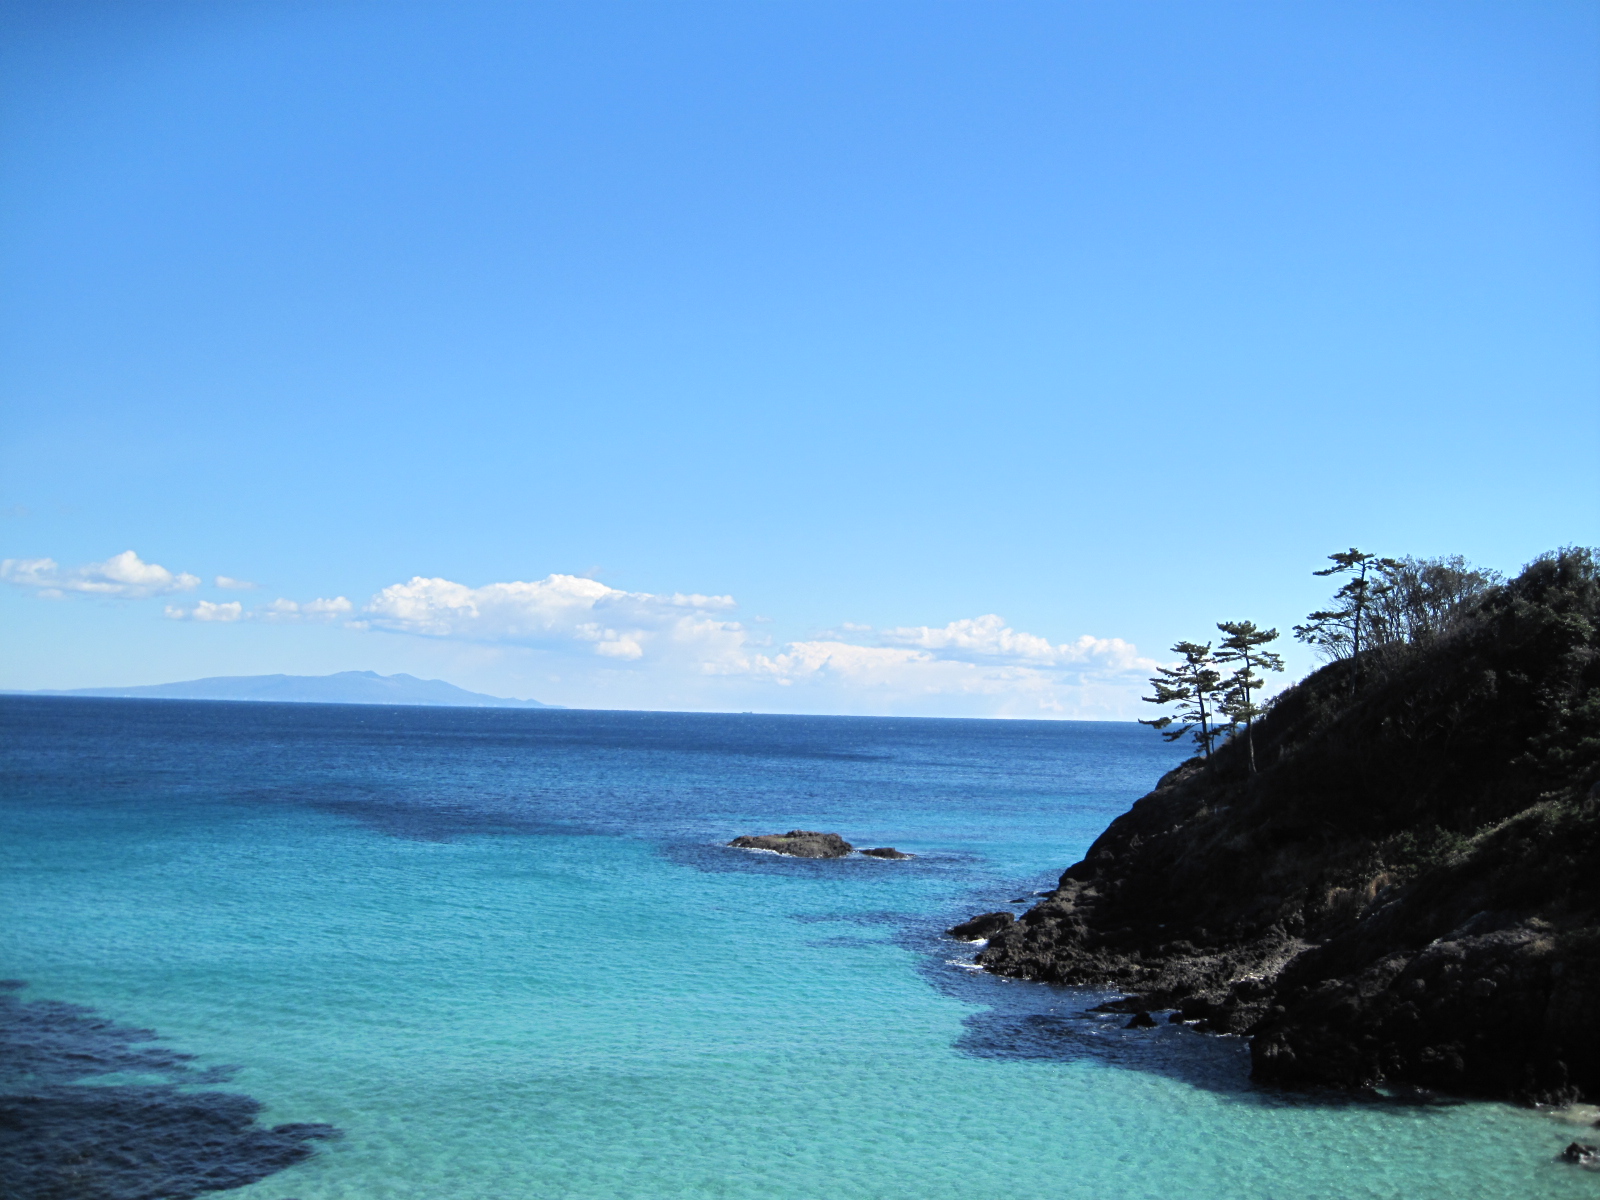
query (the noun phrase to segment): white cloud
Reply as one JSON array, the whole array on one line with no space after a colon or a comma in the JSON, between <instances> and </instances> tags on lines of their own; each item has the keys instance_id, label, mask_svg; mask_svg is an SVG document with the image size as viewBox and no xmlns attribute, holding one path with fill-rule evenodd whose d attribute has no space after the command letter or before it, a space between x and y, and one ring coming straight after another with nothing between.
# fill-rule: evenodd
<instances>
[{"instance_id":1,"label":"white cloud","mask_svg":"<svg viewBox=\"0 0 1600 1200\"><path fill-rule=\"evenodd\" d=\"M354 606L343 596L330 599L318 599L302 604L286 599L278 599L263 607L247 611L239 601L221 603L199 600L191 609L173 605L166 606L165 614L169 619L217 622L231 622L246 620L274 623L311 621L328 622L352 611Z\"/></svg>"},{"instance_id":2,"label":"white cloud","mask_svg":"<svg viewBox=\"0 0 1600 1200\"><path fill-rule=\"evenodd\" d=\"M1007 628L999 618L990 616L957 621L944 629L883 631L879 640L912 644L867 645L837 640L796 641L774 656L752 656L749 671L765 675L792 695L806 692L849 711L932 711L973 715L1124 717L1133 715L1144 674L1156 664L1137 655L1135 647L1119 639L1080 638L1077 642L1054 646L1045 639Z\"/></svg>"},{"instance_id":3,"label":"white cloud","mask_svg":"<svg viewBox=\"0 0 1600 1200\"><path fill-rule=\"evenodd\" d=\"M553 574L539 580L493 583L480 587L421 576L381 589L360 610L344 595L299 602L282 597L249 610L235 602L167 606L168 617L191 622L342 623L352 631L373 630L491 648L547 670L561 659L562 703L600 707L769 708L789 711L1127 718L1143 714L1138 698L1157 664L1126 640L1085 635L1063 642L1012 627L996 613L960 619L941 626L874 627L850 622L811 638L776 644L768 631L752 632L733 617L734 599L720 595L632 592L576 575ZM6 561L0 576L45 594L67 590L133 595L193 588L200 581L139 560L130 553L68 573L49 560ZM245 582L218 576L217 585L242 588Z\"/></svg>"},{"instance_id":4,"label":"white cloud","mask_svg":"<svg viewBox=\"0 0 1600 1200\"><path fill-rule=\"evenodd\" d=\"M217 603L201 600L193 608L185 609L179 606L167 605L164 612L168 618L178 620L191 620L209 622L234 622L240 620L243 615L242 605L238 602Z\"/></svg>"},{"instance_id":5,"label":"white cloud","mask_svg":"<svg viewBox=\"0 0 1600 1200\"><path fill-rule=\"evenodd\" d=\"M781 685L792 686L796 681L828 676L860 686L929 688L951 683L948 671L942 673L946 679L936 679L938 665L932 655L917 650L867 646L831 640L790 642L783 653L773 656L756 656L750 664L751 671L768 675Z\"/></svg>"},{"instance_id":6,"label":"white cloud","mask_svg":"<svg viewBox=\"0 0 1600 1200\"><path fill-rule=\"evenodd\" d=\"M584 577L554 574L538 581L497 583L474 589L445 579L417 577L381 590L363 610L370 627L424 636L516 644L551 650L577 650L621 662L642 660L652 649L659 656L682 658L685 647L712 648L717 642L738 642L743 627L711 615L735 607L731 597L676 593L669 595L622 591Z\"/></svg>"},{"instance_id":7,"label":"white cloud","mask_svg":"<svg viewBox=\"0 0 1600 1200\"><path fill-rule=\"evenodd\" d=\"M249 618L275 623L312 621L317 622L329 622L352 612L354 607L348 599L342 596L331 598L319 598L302 604L282 597L259 609L248 613Z\"/></svg>"},{"instance_id":8,"label":"white cloud","mask_svg":"<svg viewBox=\"0 0 1600 1200\"><path fill-rule=\"evenodd\" d=\"M1064 643L1011 627L996 613L959 619L942 626L874 627L849 621L807 639L776 644L769 631L752 632L732 616L736 601L725 595L631 592L583 576L554 574L539 580L493 583L480 587L420 576L382 589L359 611L344 595L297 602L283 597L247 610L239 601L168 604L165 615L174 620L212 623L333 624L487 647L553 666L551 655L567 660L560 675L573 689L561 702L614 707L744 708L765 706L796 711L1129 717L1142 714L1138 696L1157 664L1124 639L1084 635ZM0 579L49 598L78 593L130 599L193 591L200 578L143 561L132 550L68 570L49 558L0 560ZM244 592L258 584L218 574L216 587Z\"/></svg>"},{"instance_id":9,"label":"white cloud","mask_svg":"<svg viewBox=\"0 0 1600 1200\"><path fill-rule=\"evenodd\" d=\"M139 598L195 589L201 582L198 577L187 573L173 573L163 566L142 561L134 551L128 550L100 562L65 570L51 558L0 560L0 578L18 586L34 588L40 596L59 597L70 592L127 598Z\"/></svg>"},{"instance_id":10,"label":"white cloud","mask_svg":"<svg viewBox=\"0 0 1600 1200\"><path fill-rule=\"evenodd\" d=\"M955 621L940 629L926 626L893 628L881 632L878 640L891 645L912 646L929 650L939 659L978 662L1006 662L1034 666L1095 666L1111 671L1151 671L1158 665L1154 660L1139 657L1135 646L1119 638L1103 639L1085 635L1070 643L1053 644L1045 638L1010 628L999 615L987 615Z\"/></svg>"},{"instance_id":11,"label":"white cloud","mask_svg":"<svg viewBox=\"0 0 1600 1200\"><path fill-rule=\"evenodd\" d=\"M1157 664L1124 639L1088 636L1062 643L1012 628L994 614L954 621L943 627L900 627L874 632L871 626L843 623L841 633L788 643L773 654L768 636L755 636L728 616L732 597L628 592L579 576L552 575L535 582L498 583L476 588L439 578L417 577L381 590L362 611L365 627L426 637L517 646L587 659L591 666L564 679L596 681L621 668L630 676L628 703L735 707L762 702L817 711L935 711L990 715L1129 717L1138 709L1138 691Z\"/></svg>"}]
</instances>

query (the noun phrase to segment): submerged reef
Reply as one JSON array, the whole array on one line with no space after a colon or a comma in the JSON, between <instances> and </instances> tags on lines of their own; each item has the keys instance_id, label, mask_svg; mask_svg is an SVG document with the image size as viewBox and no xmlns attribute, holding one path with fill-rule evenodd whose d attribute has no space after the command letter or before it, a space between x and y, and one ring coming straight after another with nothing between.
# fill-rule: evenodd
<instances>
[{"instance_id":1,"label":"submerged reef","mask_svg":"<svg viewBox=\"0 0 1600 1200\"><path fill-rule=\"evenodd\" d=\"M184 1200L253 1183L311 1156L316 1140L339 1136L335 1127L318 1124L286 1124L268 1128L255 1121L262 1104L238 1093L185 1090L226 1082L232 1069L199 1070L189 1065L193 1057L153 1045L153 1031L116 1024L85 1007L46 1000L22 1002L15 993L23 984L6 980L0 993L0 1174L8 1200ZM154 1083L106 1083L95 1077L153 1077Z\"/></svg>"},{"instance_id":2,"label":"submerged reef","mask_svg":"<svg viewBox=\"0 0 1600 1200\"><path fill-rule=\"evenodd\" d=\"M1399 1084L1527 1102L1565 1103L1600 1098L1600 582L1592 552L1573 550L1547 556L1483 598L1447 636L1366 660L1333 662L1282 694L1254 728L1256 772L1238 741L1175 769L1104 832L1051 892L1012 923L990 913L950 932L989 940L976 962L997 975L1122 990L1119 1012L1171 1011L1168 1020L1250 1037L1254 1078L1264 1082L1357 1089Z\"/></svg>"}]
</instances>

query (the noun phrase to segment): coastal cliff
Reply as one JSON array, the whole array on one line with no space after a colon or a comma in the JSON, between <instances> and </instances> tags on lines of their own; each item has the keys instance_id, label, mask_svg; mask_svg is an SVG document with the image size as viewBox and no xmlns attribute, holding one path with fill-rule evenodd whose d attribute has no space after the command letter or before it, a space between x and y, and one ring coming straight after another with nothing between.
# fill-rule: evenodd
<instances>
[{"instance_id":1,"label":"coastal cliff","mask_svg":"<svg viewBox=\"0 0 1600 1200\"><path fill-rule=\"evenodd\" d=\"M1101 835L1045 899L990 937L977 962L1000 975L1122 990L1126 1010L1164 1010L1205 1030L1250 1035L1255 1078L1268 1082L1362 1088L1393 1082L1536 1103L1600 1098L1600 580L1592 552L1573 550L1547 556L1475 603L1443 636L1367 662L1336 661L1286 691L1254 727L1256 774L1237 740L1170 773Z\"/></svg>"}]
</instances>

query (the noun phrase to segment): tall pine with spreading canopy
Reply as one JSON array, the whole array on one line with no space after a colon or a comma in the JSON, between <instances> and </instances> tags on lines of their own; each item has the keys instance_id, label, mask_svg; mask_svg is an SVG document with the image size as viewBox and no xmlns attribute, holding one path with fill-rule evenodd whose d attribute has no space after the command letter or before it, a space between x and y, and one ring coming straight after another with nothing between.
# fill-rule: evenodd
<instances>
[{"instance_id":1,"label":"tall pine with spreading canopy","mask_svg":"<svg viewBox=\"0 0 1600 1200\"><path fill-rule=\"evenodd\" d=\"M1201 747L1207 760L1211 757L1213 742L1221 731L1216 721L1219 701L1216 697L1224 688L1223 676L1216 668L1211 645L1182 641L1172 647L1173 652L1182 656L1182 663L1172 668L1158 668L1158 675L1150 678L1155 694L1140 699L1157 705L1178 704L1177 714L1139 721L1160 731L1165 741L1175 741L1193 730L1195 742Z\"/></svg>"},{"instance_id":2,"label":"tall pine with spreading canopy","mask_svg":"<svg viewBox=\"0 0 1600 1200\"><path fill-rule=\"evenodd\" d=\"M1317 646L1332 657L1352 659L1350 682L1352 696L1358 687L1362 666L1363 634L1370 632L1371 612L1385 585L1384 576L1403 567L1399 561L1352 549L1328 555L1334 565L1312 573L1323 577L1344 574L1352 576L1335 592L1335 608L1311 613L1306 624L1295 627L1294 632L1297 639Z\"/></svg>"},{"instance_id":3,"label":"tall pine with spreading canopy","mask_svg":"<svg viewBox=\"0 0 1600 1200\"><path fill-rule=\"evenodd\" d=\"M1226 693L1220 708L1230 719L1229 732L1243 728L1250 774L1257 770L1253 744L1253 720L1264 714L1265 708L1254 699L1266 681L1257 671L1283 671L1281 655L1261 648L1279 637L1277 629L1263 630L1250 621L1218 623L1217 627L1225 636L1215 657L1219 664L1239 664L1226 681Z\"/></svg>"}]
</instances>

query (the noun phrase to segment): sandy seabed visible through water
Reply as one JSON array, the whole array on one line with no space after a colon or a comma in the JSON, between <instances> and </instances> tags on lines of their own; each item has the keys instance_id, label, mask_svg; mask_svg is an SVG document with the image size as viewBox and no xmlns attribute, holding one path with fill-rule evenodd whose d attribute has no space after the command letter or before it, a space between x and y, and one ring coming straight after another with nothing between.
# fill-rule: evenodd
<instances>
[{"instance_id":1,"label":"sandy seabed visible through water","mask_svg":"<svg viewBox=\"0 0 1600 1200\"><path fill-rule=\"evenodd\" d=\"M28 985L10 995L8 1030L35 1049L5 1069L2 1104L49 1092L28 1118L92 1167L97 1121L120 1110L140 1155L175 1197L227 1185L239 1200L719 1197L963 1200L1595 1197L1600 1175L1557 1161L1582 1119L1494 1104L1405 1105L1253 1088L1243 1041L1086 1014L1097 995L999 979L968 969L974 948L940 936L947 924L1044 887L1176 759L1171 748L1135 725L231 704L4 697L4 974ZM797 828L837 831L858 845L896 845L917 858L805 860L726 849L729 837ZM184 1122L208 1119L232 1141L209 1163ZM51 1075L50 1057L89 1045L88 1070ZM114 1178L79 1174L81 1200L113 1196Z\"/></svg>"}]
</instances>

